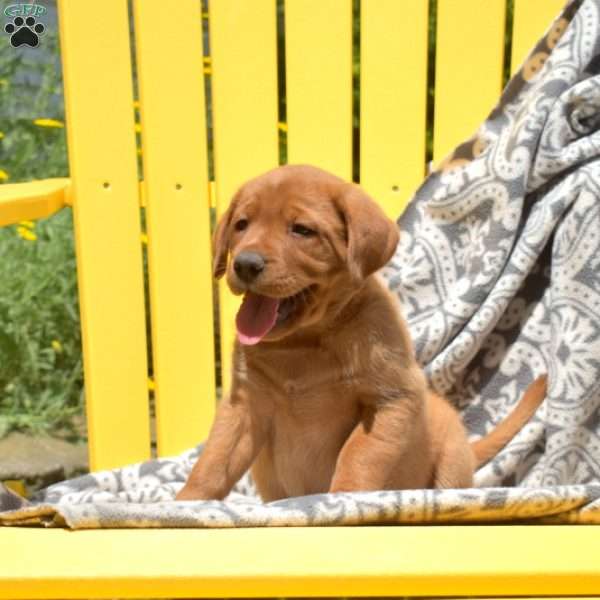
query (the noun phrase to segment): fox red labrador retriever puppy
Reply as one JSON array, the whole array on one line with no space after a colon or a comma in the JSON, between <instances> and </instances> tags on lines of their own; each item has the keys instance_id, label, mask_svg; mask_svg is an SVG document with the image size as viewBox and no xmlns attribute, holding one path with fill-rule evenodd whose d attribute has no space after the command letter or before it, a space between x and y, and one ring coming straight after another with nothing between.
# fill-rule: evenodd
<instances>
[{"instance_id":1,"label":"fox red labrador retriever puppy","mask_svg":"<svg viewBox=\"0 0 600 600\"><path fill-rule=\"evenodd\" d=\"M177 499L223 499L249 467L263 501L322 492L471 486L475 467L493 456L527 421L545 396L545 378L536 380L513 411L490 435L471 445L457 412L447 401L429 390L423 373L416 360L407 328L394 298L373 274L391 258L399 240L398 228L360 188L311 166L286 166L275 169L245 184L235 195L214 235L214 275L225 276L232 292L245 297L236 318L237 336L234 353L231 393L221 403L206 445Z\"/></svg>"}]
</instances>

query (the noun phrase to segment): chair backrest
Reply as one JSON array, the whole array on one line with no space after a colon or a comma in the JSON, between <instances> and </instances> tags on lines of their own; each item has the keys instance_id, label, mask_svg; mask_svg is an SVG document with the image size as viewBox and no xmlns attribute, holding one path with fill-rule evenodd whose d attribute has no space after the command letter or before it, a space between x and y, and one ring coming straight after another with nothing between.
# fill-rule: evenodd
<instances>
[{"instance_id":1,"label":"chair backrest","mask_svg":"<svg viewBox=\"0 0 600 600\"><path fill-rule=\"evenodd\" d=\"M507 0L361 0L252 0L210 0L210 14L202 14L200 0L133 0L133 15L128 14L128 0L105 0L91 16L89 4L80 0L58 0L78 267L91 466L95 470L145 459L151 455L147 347L152 350L158 455L175 454L205 437L215 412L216 380L210 245L211 207L221 215L237 187L247 179L279 164L283 137L289 162L311 162L349 179L359 171L361 183L391 216L397 217L426 172L428 126L433 133L433 161L439 160L457 143L469 136L492 108L501 90L503 70L508 63L513 72L562 6L565 0L513 0L507 14ZM221 370L226 387L236 302L220 287ZM138 163L134 98L140 102L141 168ZM141 235L144 218L148 237L146 270ZM428 15L437 9L437 30L430 32ZM203 39L203 26L210 30L210 60ZM360 15L360 36L352 36L356 13ZM353 55L360 63L360 81L353 72ZM435 56L428 55L429 40L435 33ZM151 324L151 346L146 339L146 318ZM428 83L435 86L434 101L427 93ZM149 316L146 312L145 279L148 284ZM209 182L209 167L214 173L214 185ZM212 100L207 108L206 83ZM130 48L131 28L136 47Z\"/></svg>"}]
</instances>

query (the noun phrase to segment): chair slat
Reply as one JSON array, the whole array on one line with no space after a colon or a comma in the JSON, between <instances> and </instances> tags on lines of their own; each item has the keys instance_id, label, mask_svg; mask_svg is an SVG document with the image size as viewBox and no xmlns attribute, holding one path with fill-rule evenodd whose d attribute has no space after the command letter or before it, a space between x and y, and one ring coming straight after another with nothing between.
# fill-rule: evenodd
<instances>
[{"instance_id":1,"label":"chair slat","mask_svg":"<svg viewBox=\"0 0 600 600\"><path fill-rule=\"evenodd\" d=\"M236 0L220 0L209 4L209 20L213 75L212 79L215 171L218 215L223 214L237 188L246 180L278 165L276 12L275 0L255 0L249 3ZM221 359L224 388L229 383L235 314L239 302L222 283L220 287Z\"/></svg>"},{"instance_id":2,"label":"chair slat","mask_svg":"<svg viewBox=\"0 0 600 600\"><path fill-rule=\"evenodd\" d=\"M352 177L352 4L350 0L286 0L285 7L287 122L288 126L288 163L312 163L347 179Z\"/></svg>"},{"instance_id":3,"label":"chair slat","mask_svg":"<svg viewBox=\"0 0 600 600\"><path fill-rule=\"evenodd\" d=\"M128 11L126 0L104 0L102 7L91 16L89 4L78 0L59 0L59 12L73 203L83 346L85 383L91 469L102 469L146 459L150 454L144 295L132 85L130 55Z\"/></svg>"},{"instance_id":4,"label":"chair slat","mask_svg":"<svg viewBox=\"0 0 600 600\"><path fill-rule=\"evenodd\" d=\"M198 0L179 0L177 7L178 27L164 28L164 2L160 0L136 0L134 4L137 67L140 102L148 242L149 277L156 407L156 429L159 456L178 453L202 440L207 434L213 419L216 402L209 199L202 41L201 9Z\"/></svg>"},{"instance_id":5,"label":"chair slat","mask_svg":"<svg viewBox=\"0 0 600 600\"><path fill-rule=\"evenodd\" d=\"M428 15L428 1L421 0L405 3L395 0L361 1L361 103L360 180L365 189L381 204L390 218L397 218L423 178L425 171Z\"/></svg>"},{"instance_id":6,"label":"chair slat","mask_svg":"<svg viewBox=\"0 0 600 600\"><path fill-rule=\"evenodd\" d=\"M506 0L438 0L437 27L434 133L434 162L441 160L457 145L472 135L496 104L501 90L504 53L505 14Z\"/></svg>"},{"instance_id":7,"label":"chair slat","mask_svg":"<svg viewBox=\"0 0 600 600\"><path fill-rule=\"evenodd\" d=\"M549 27L554 18L558 16L565 4L565 0L515 0L514 5L511 62L511 73L516 72L539 39Z\"/></svg>"}]
</instances>

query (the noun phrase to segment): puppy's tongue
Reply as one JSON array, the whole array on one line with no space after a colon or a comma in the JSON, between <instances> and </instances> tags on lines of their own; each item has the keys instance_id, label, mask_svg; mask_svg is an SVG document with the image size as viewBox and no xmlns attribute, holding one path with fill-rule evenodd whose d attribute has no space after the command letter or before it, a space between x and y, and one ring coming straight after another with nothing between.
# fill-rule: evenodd
<instances>
[{"instance_id":1,"label":"puppy's tongue","mask_svg":"<svg viewBox=\"0 0 600 600\"><path fill-rule=\"evenodd\" d=\"M240 343L247 345L253 345L258 343L272 328L275 324L279 305L279 300L250 292L246 292L242 304L237 314L236 320L237 332Z\"/></svg>"}]
</instances>

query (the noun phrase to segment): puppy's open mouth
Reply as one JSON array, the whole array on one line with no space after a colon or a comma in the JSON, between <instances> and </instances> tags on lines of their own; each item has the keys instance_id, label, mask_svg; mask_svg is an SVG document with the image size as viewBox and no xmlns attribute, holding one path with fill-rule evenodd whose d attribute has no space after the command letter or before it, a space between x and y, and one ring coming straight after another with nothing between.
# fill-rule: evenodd
<instances>
[{"instance_id":1,"label":"puppy's open mouth","mask_svg":"<svg viewBox=\"0 0 600 600\"><path fill-rule=\"evenodd\" d=\"M253 345L259 343L274 327L287 321L306 303L309 289L306 288L291 296L283 298L275 298L258 294L248 291L245 295L241 306L236 317L236 323L238 339L243 345Z\"/></svg>"}]
</instances>

